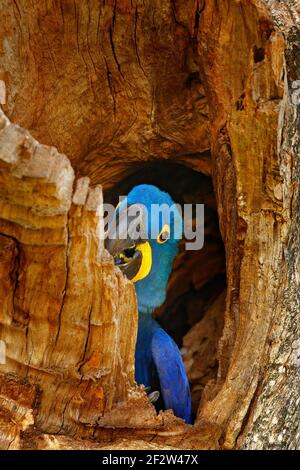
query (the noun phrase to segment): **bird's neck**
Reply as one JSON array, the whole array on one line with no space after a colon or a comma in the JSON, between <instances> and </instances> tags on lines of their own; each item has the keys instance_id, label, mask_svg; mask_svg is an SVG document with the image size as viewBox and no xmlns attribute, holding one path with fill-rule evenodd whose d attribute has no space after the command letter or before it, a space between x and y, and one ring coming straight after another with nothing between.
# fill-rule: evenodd
<instances>
[{"instance_id":1,"label":"bird's neck","mask_svg":"<svg viewBox=\"0 0 300 470\"><path fill-rule=\"evenodd\" d=\"M151 306L139 305L138 307L138 311L140 316L144 316L151 317L155 309L155 307Z\"/></svg>"},{"instance_id":2,"label":"bird's neck","mask_svg":"<svg viewBox=\"0 0 300 470\"><path fill-rule=\"evenodd\" d=\"M138 335L139 339L143 339L144 338L144 334L149 334L159 328L159 324L153 318L151 313L139 312L138 319Z\"/></svg>"},{"instance_id":3,"label":"bird's neck","mask_svg":"<svg viewBox=\"0 0 300 470\"><path fill-rule=\"evenodd\" d=\"M142 311L142 313L139 309L138 314L138 318L139 324L143 323L144 324L149 324L153 321L152 312L146 312Z\"/></svg>"},{"instance_id":4,"label":"bird's neck","mask_svg":"<svg viewBox=\"0 0 300 470\"><path fill-rule=\"evenodd\" d=\"M138 282L135 286L136 293L138 302L138 310L140 314L145 314L151 316L155 309L161 305L164 301L166 297L166 287L167 283L161 282L159 285L155 278L152 279L150 274L149 278L144 281Z\"/></svg>"}]
</instances>

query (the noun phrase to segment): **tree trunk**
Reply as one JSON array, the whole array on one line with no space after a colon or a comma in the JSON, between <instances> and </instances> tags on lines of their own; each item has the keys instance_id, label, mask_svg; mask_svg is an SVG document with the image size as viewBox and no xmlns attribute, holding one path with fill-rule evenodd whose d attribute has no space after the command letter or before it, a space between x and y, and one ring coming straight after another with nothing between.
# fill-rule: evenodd
<instances>
[{"instance_id":1,"label":"tree trunk","mask_svg":"<svg viewBox=\"0 0 300 470\"><path fill-rule=\"evenodd\" d=\"M3 110L0 115L0 335L3 360L0 366L0 448L68 448L299 449L299 378L300 350L299 327L299 274L300 88L300 11L297 0L192 0L140 1L52 0L31 2L0 0L0 95ZM113 264L100 236L103 223L102 188L116 196L116 185L151 160L158 170L165 161L180 164L212 178L222 238L225 246L227 291L225 302L222 293L182 341L190 382L202 392L195 425L187 427L169 411L156 413L143 391L134 381L134 354L137 325L137 314L134 287ZM203 257L215 256L211 269L221 273L221 256L208 248ZM180 270L188 277L192 264L181 261ZM203 280L199 272L197 284L208 285ZM200 341L209 334L209 346Z\"/></svg>"}]
</instances>

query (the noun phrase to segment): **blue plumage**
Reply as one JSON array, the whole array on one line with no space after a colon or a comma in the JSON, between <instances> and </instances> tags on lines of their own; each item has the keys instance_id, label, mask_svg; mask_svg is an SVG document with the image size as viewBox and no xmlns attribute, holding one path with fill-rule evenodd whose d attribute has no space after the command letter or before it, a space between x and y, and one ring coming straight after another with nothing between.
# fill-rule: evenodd
<instances>
[{"instance_id":1,"label":"blue plumage","mask_svg":"<svg viewBox=\"0 0 300 470\"><path fill-rule=\"evenodd\" d=\"M138 301L139 319L137 344L136 349L136 380L138 384L143 384L147 387L151 387L151 391L159 390L161 395L163 408L173 410L175 415L184 419L187 423L191 423L191 399L189 385L180 352L176 344L151 316L153 310L164 302L166 297L167 285L174 258L177 252L178 242L174 234L178 227L182 230L182 218L176 209L169 220L163 210L160 215L158 231L169 221L170 230L170 237L164 244L159 244L156 238L151 238L152 220L148 219L148 238L152 252L152 264L150 273L135 284ZM153 204L165 204L170 208L174 203L168 194L151 185L138 185L127 196L127 205L138 203L143 204L148 210L149 215Z\"/></svg>"},{"instance_id":2,"label":"blue plumage","mask_svg":"<svg viewBox=\"0 0 300 470\"><path fill-rule=\"evenodd\" d=\"M189 385L179 349L172 339L159 325L152 317L147 314L139 314L138 334L135 358L135 373L137 383L142 384L151 389L160 391L162 399L159 404L165 409L172 409L175 415L183 419L189 424L191 423L191 401Z\"/></svg>"}]
</instances>

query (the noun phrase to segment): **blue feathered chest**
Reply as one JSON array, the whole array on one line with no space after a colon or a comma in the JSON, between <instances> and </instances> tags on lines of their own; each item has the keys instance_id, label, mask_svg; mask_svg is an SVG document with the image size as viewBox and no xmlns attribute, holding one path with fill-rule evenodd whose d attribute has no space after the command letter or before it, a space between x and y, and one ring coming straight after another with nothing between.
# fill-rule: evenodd
<instances>
[{"instance_id":1,"label":"blue feathered chest","mask_svg":"<svg viewBox=\"0 0 300 470\"><path fill-rule=\"evenodd\" d=\"M151 392L160 391L160 398L157 404L159 409L172 409L175 415L184 419L187 423L191 423L191 399L189 385L179 349L172 339L149 314L144 313L140 313L139 318L138 333L135 358L135 371L137 383L142 384L146 387L149 387Z\"/></svg>"}]
</instances>

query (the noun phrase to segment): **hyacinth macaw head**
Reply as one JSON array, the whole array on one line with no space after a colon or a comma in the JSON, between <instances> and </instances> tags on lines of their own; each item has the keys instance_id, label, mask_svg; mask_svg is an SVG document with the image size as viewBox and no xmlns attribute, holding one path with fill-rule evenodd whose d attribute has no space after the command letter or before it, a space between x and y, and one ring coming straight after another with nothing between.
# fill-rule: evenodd
<instances>
[{"instance_id":1,"label":"hyacinth macaw head","mask_svg":"<svg viewBox=\"0 0 300 470\"><path fill-rule=\"evenodd\" d=\"M115 213L114 222L107 232L106 247L113 256L115 264L122 270L125 275L135 283L139 312L150 313L164 302L166 296L168 280L171 272L173 261L178 249L178 244L183 232L183 223L180 209L174 202L169 194L152 185L144 184L134 187L124 199L118 205Z\"/></svg>"}]
</instances>

